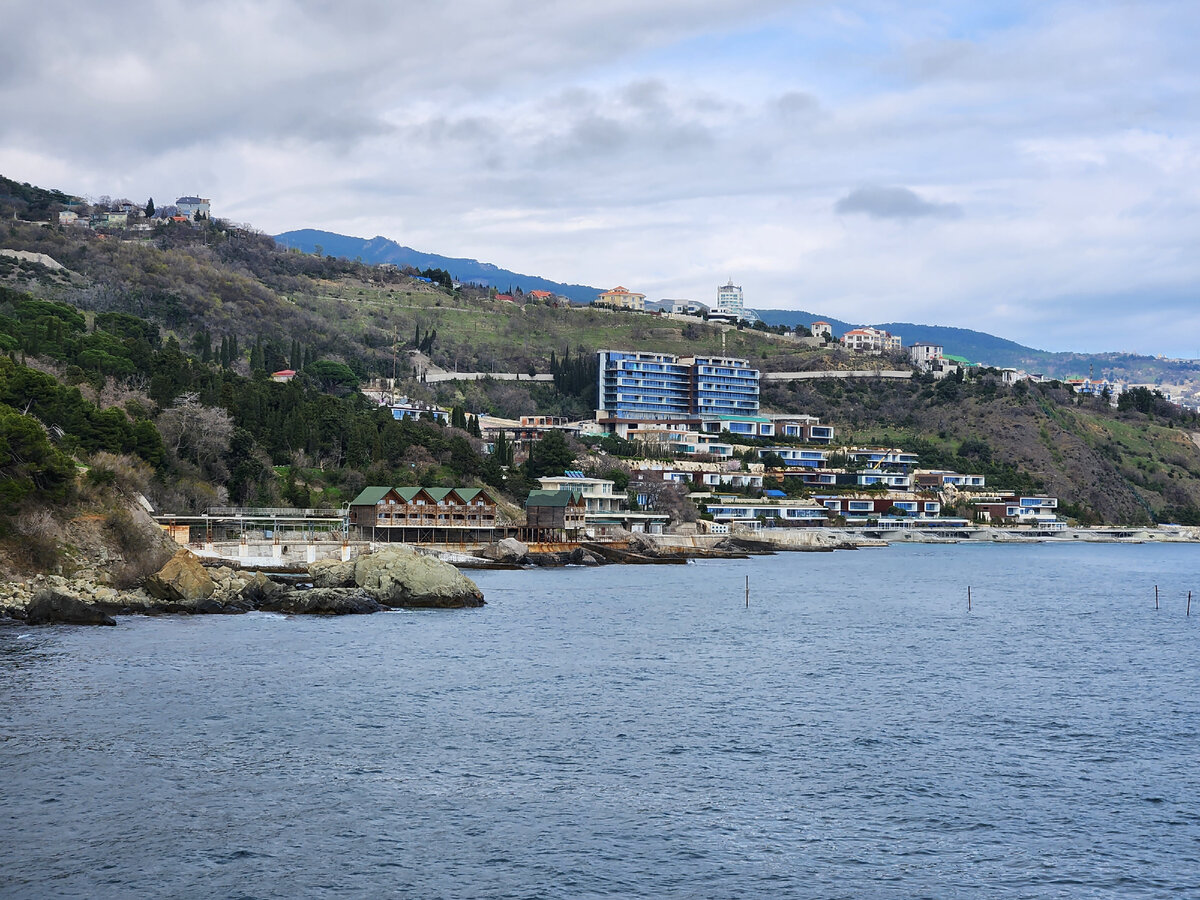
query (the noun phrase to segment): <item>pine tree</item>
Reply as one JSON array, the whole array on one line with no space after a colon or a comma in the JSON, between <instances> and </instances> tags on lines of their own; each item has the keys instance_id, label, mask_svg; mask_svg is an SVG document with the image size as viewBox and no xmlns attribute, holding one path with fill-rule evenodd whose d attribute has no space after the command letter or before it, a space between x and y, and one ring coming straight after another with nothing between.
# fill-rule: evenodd
<instances>
[{"instance_id":1,"label":"pine tree","mask_svg":"<svg viewBox=\"0 0 1200 900\"><path fill-rule=\"evenodd\" d=\"M494 445L493 455L501 466L508 466L512 464L513 456L513 451L507 440L506 432L501 429L498 434L497 438Z\"/></svg>"},{"instance_id":2,"label":"pine tree","mask_svg":"<svg viewBox=\"0 0 1200 900\"><path fill-rule=\"evenodd\" d=\"M145 214L147 218L153 217L155 213L156 208L152 196L148 201L145 207Z\"/></svg>"}]
</instances>

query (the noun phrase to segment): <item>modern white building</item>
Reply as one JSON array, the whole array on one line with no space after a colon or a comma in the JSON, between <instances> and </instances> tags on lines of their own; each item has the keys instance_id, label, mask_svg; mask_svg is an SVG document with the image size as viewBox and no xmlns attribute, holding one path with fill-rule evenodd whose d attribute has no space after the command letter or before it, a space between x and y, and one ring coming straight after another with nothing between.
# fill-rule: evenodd
<instances>
[{"instance_id":1,"label":"modern white building","mask_svg":"<svg viewBox=\"0 0 1200 900\"><path fill-rule=\"evenodd\" d=\"M699 301L684 299L671 300L671 313L675 315L684 315L702 317L708 313L709 309L708 305Z\"/></svg>"},{"instance_id":2,"label":"modern white building","mask_svg":"<svg viewBox=\"0 0 1200 900\"><path fill-rule=\"evenodd\" d=\"M944 350L943 346L927 342L916 342L908 348L910 358L914 365L927 369L942 358Z\"/></svg>"},{"instance_id":3,"label":"modern white building","mask_svg":"<svg viewBox=\"0 0 1200 900\"><path fill-rule=\"evenodd\" d=\"M878 353L886 351L901 349L901 341L899 337L881 329L865 326L847 331L842 338L842 342L849 350L862 353Z\"/></svg>"},{"instance_id":4,"label":"modern white building","mask_svg":"<svg viewBox=\"0 0 1200 900\"><path fill-rule=\"evenodd\" d=\"M716 307L711 312L722 317L727 317L736 322L741 320L744 316L744 304L742 287L735 285L731 282L718 287Z\"/></svg>"},{"instance_id":5,"label":"modern white building","mask_svg":"<svg viewBox=\"0 0 1200 900\"><path fill-rule=\"evenodd\" d=\"M542 490L559 491L576 491L582 494L585 502L585 513L590 514L614 513L620 510L624 496L614 493L615 482L608 480L585 477L581 471L568 471L563 476L538 478Z\"/></svg>"}]
</instances>

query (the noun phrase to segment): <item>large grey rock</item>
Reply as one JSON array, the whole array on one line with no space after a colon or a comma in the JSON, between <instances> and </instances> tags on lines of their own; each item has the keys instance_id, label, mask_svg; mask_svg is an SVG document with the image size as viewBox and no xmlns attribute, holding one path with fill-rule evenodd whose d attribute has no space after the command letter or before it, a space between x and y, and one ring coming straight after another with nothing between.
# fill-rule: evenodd
<instances>
[{"instance_id":1,"label":"large grey rock","mask_svg":"<svg viewBox=\"0 0 1200 900\"><path fill-rule=\"evenodd\" d=\"M379 602L390 607L449 608L476 607L484 605L483 595L473 581L465 576L453 566L438 559L420 554L407 545L396 545L358 558L355 563L354 584L366 590Z\"/></svg>"},{"instance_id":2,"label":"large grey rock","mask_svg":"<svg viewBox=\"0 0 1200 900\"><path fill-rule=\"evenodd\" d=\"M151 596L159 600L188 607L212 596L216 586L197 556L185 548L181 548L159 571L146 579L145 590Z\"/></svg>"},{"instance_id":3,"label":"large grey rock","mask_svg":"<svg viewBox=\"0 0 1200 900\"><path fill-rule=\"evenodd\" d=\"M35 595L25 610L25 621L31 625L56 624L100 625L115 626L115 620L100 610L84 602L79 598L56 588L45 588Z\"/></svg>"},{"instance_id":4,"label":"large grey rock","mask_svg":"<svg viewBox=\"0 0 1200 900\"><path fill-rule=\"evenodd\" d=\"M476 585L453 566L438 559L420 554L408 545L397 544L360 557L349 563L316 562L308 567L313 578L314 588L352 586L364 589L378 602L389 607L414 607L447 608L476 607L484 604L483 596Z\"/></svg>"},{"instance_id":5,"label":"large grey rock","mask_svg":"<svg viewBox=\"0 0 1200 900\"><path fill-rule=\"evenodd\" d=\"M355 585L355 561L344 562L334 559L313 561L307 568L312 578L314 588L330 588L351 587Z\"/></svg>"},{"instance_id":6,"label":"large grey rock","mask_svg":"<svg viewBox=\"0 0 1200 900\"><path fill-rule=\"evenodd\" d=\"M331 615L362 614L378 612L385 608L365 591L357 588L314 588L307 590L285 591L274 595L261 605L262 610L298 614Z\"/></svg>"},{"instance_id":7,"label":"large grey rock","mask_svg":"<svg viewBox=\"0 0 1200 900\"><path fill-rule=\"evenodd\" d=\"M528 556L529 549L527 545L513 538L506 538L484 548L479 555L490 560L507 563L519 563Z\"/></svg>"}]
</instances>

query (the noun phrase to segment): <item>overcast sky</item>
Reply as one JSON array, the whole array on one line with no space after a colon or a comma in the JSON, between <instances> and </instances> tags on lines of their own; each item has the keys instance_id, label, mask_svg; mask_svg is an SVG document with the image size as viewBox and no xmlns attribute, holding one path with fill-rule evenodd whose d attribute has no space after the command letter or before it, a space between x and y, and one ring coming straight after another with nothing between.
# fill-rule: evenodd
<instances>
[{"instance_id":1,"label":"overcast sky","mask_svg":"<svg viewBox=\"0 0 1200 900\"><path fill-rule=\"evenodd\" d=\"M366 0L0 2L0 174L76 193L168 201L191 192L213 199L213 213L272 233L309 226L366 237L379 234L424 251L475 258L547 278L713 302L717 285L732 276L751 307L806 309L854 322L911 321L976 328L1049 350L1124 350L1200 358L1200 53L1200 4L1193 2L833 3L760 0L476 0L440 3Z\"/></svg>"}]
</instances>

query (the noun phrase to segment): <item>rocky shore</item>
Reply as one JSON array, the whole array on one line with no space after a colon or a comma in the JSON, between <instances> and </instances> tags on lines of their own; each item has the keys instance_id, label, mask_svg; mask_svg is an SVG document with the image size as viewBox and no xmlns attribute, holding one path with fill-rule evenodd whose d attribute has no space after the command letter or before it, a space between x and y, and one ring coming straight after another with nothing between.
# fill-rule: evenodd
<instances>
[{"instance_id":1,"label":"rocky shore","mask_svg":"<svg viewBox=\"0 0 1200 900\"><path fill-rule=\"evenodd\" d=\"M237 570L228 567L206 568L192 552L182 548L139 588L127 592L96 584L90 574L71 577L38 575L29 580L0 585L0 623L37 625L51 624L116 625L113 616L137 614L239 614L254 610L295 614L334 615L371 613L393 608L467 608L485 605L478 586L453 566L399 544L348 562L318 562L309 567L312 587L284 583L260 572Z\"/></svg>"},{"instance_id":2,"label":"rocky shore","mask_svg":"<svg viewBox=\"0 0 1200 900\"><path fill-rule=\"evenodd\" d=\"M556 552L535 552L516 539L506 538L474 555L391 544L348 561L321 560L307 566L307 577L208 565L187 549L179 549L169 561L134 590L116 590L95 572L83 571L73 576L39 574L27 580L0 584L0 625L78 624L115 626L117 615L234 614L256 611L314 615L366 614L394 608L470 608L484 605L483 594L460 568L525 568L619 564L683 564L692 559L740 559L779 552L885 547L891 542L956 543L963 540L999 542L1200 542L1200 528L1162 528L1158 529L1070 529L1052 537L1012 534L999 529L982 529L968 538L904 532L890 533L883 539L829 529L780 529L732 536L630 535L621 547L595 542Z\"/></svg>"}]
</instances>

